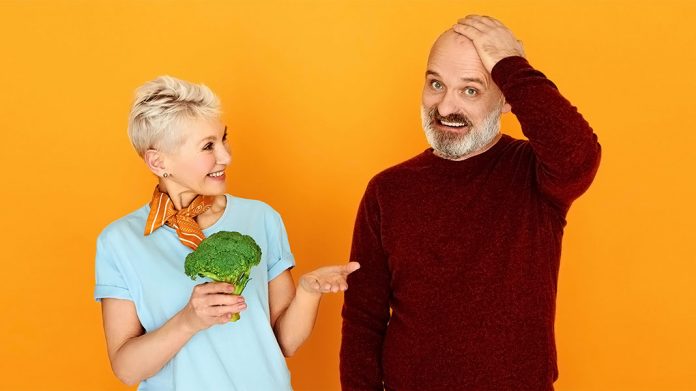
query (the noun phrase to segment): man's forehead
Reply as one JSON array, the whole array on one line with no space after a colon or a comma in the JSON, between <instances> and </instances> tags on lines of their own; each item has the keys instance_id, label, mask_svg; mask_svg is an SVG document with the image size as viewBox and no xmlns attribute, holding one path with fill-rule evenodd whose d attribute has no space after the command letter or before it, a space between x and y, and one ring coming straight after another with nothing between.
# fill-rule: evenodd
<instances>
[{"instance_id":1,"label":"man's forehead","mask_svg":"<svg viewBox=\"0 0 696 391\"><path fill-rule=\"evenodd\" d=\"M464 72L458 76L458 81L469 84L470 83L477 83L487 87L488 83L488 79L483 75L479 72L474 71L472 72ZM433 77L437 79L445 79L445 77L436 71L429 68L426 72L426 77Z\"/></svg>"},{"instance_id":2,"label":"man's forehead","mask_svg":"<svg viewBox=\"0 0 696 391\"><path fill-rule=\"evenodd\" d=\"M452 30L448 30L439 36L433 45L428 60L428 67L427 72L442 73L446 73L451 76L454 70L459 78L472 78L481 79L485 84L489 76L472 42L467 38L457 33Z\"/></svg>"}]
</instances>

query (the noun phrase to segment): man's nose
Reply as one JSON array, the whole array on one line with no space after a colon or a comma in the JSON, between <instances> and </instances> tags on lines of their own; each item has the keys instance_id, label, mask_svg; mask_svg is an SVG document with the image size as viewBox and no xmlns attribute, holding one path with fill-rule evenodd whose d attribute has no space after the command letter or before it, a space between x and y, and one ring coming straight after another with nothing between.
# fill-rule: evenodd
<instances>
[{"instance_id":1,"label":"man's nose","mask_svg":"<svg viewBox=\"0 0 696 391\"><path fill-rule=\"evenodd\" d=\"M440 101L437 106L438 111L441 116L447 116L451 114L461 112L461 109L458 105L458 101L456 95L456 91L449 90L445 93Z\"/></svg>"}]
</instances>

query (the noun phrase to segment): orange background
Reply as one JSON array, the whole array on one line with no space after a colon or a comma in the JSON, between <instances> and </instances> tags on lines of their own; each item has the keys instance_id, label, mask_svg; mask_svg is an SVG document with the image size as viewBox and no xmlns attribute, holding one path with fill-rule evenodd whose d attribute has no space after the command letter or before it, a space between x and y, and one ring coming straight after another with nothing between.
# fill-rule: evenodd
<instances>
[{"instance_id":1,"label":"orange background","mask_svg":"<svg viewBox=\"0 0 696 391\"><path fill-rule=\"evenodd\" d=\"M0 87L2 215L2 285L0 297L0 390L125 390L110 372L101 325L100 306L92 300L94 240L104 225L148 202L154 181L126 138L127 115L134 87L163 73L208 84L221 96L231 134L233 163L228 172L232 194L265 200L283 215L298 264L294 276L318 266L347 260L355 210L370 176L427 148L419 120L419 101L427 52L436 35L467 13L493 14L504 22L523 40L531 63L546 73L594 126L604 149L603 163L592 189L572 207L565 238L558 297L557 333L560 373L557 390L696 390L696 251L694 162L693 93L696 89L695 8L692 1L586 1L560 5L558 1L248 1L4 1L0 3ZM296 391L337 390L341 295L324 298L315 332L299 353L288 361ZM504 130L519 137L519 125L509 114L504 120Z\"/></svg>"}]
</instances>

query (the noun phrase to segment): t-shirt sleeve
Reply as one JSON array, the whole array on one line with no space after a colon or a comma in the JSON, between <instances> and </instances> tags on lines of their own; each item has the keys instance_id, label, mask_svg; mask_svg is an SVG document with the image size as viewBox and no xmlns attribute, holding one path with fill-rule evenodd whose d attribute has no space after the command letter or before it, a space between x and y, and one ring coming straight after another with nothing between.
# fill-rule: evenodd
<instances>
[{"instance_id":1,"label":"t-shirt sleeve","mask_svg":"<svg viewBox=\"0 0 696 391\"><path fill-rule=\"evenodd\" d=\"M133 301L122 272L114 257L114 253L109 247L102 234L97 240L95 273L96 275L96 285L94 293L94 297L96 301L101 301L102 298L112 298L129 300Z\"/></svg>"},{"instance_id":2,"label":"t-shirt sleeve","mask_svg":"<svg viewBox=\"0 0 696 391\"><path fill-rule=\"evenodd\" d=\"M267 256L268 278L269 282L286 270L293 268L295 265L294 257L291 251L287 234L284 224L280 215L274 211L268 228L268 252Z\"/></svg>"}]
</instances>

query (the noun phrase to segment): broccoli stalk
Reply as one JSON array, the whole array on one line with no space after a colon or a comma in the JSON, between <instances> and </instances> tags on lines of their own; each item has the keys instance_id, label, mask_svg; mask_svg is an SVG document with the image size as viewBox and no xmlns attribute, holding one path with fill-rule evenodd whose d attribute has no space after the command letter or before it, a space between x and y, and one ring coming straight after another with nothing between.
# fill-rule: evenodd
<instances>
[{"instance_id":1,"label":"broccoli stalk","mask_svg":"<svg viewBox=\"0 0 696 391\"><path fill-rule=\"evenodd\" d=\"M251 268L259 264L261 257L261 250L252 237L237 232L219 231L202 241L195 251L187 255L184 266L186 274L194 280L199 276L209 278L214 281L230 283L236 288L232 294L240 295L249 281ZM238 313L232 315L230 322L237 321L240 317Z\"/></svg>"}]
</instances>

